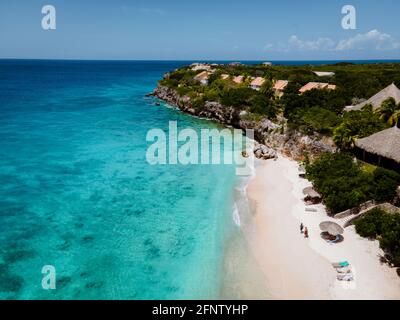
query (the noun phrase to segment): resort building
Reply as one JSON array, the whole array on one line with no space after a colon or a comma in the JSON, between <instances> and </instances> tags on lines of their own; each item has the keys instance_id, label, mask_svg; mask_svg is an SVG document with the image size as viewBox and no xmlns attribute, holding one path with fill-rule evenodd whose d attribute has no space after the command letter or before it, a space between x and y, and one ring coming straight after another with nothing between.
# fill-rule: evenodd
<instances>
[{"instance_id":1,"label":"resort building","mask_svg":"<svg viewBox=\"0 0 400 320\"><path fill-rule=\"evenodd\" d=\"M208 85L209 75L210 73L206 71L202 71L204 72L201 72L194 77L195 82L196 81L198 81L203 85Z\"/></svg>"},{"instance_id":2,"label":"resort building","mask_svg":"<svg viewBox=\"0 0 400 320\"><path fill-rule=\"evenodd\" d=\"M328 83L313 82L309 82L311 83L308 83L299 90L299 91L301 94L308 91L315 89L322 90L336 90L336 85L332 85Z\"/></svg>"},{"instance_id":3,"label":"resort building","mask_svg":"<svg viewBox=\"0 0 400 320\"><path fill-rule=\"evenodd\" d=\"M262 64L265 66L272 66L272 62L263 62Z\"/></svg>"},{"instance_id":4,"label":"resort building","mask_svg":"<svg viewBox=\"0 0 400 320\"><path fill-rule=\"evenodd\" d=\"M265 83L265 79L261 77L257 77L251 82L250 87L253 89L259 91L264 83Z\"/></svg>"},{"instance_id":5,"label":"resort building","mask_svg":"<svg viewBox=\"0 0 400 320\"><path fill-rule=\"evenodd\" d=\"M285 88L286 88L289 83L289 81L285 80L277 80L274 85L273 88L274 91L276 96L281 97L283 96Z\"/></svg>"},{"instance_id":6,"label":"resort building","mask_svg":"<svg viewBox=\"0 0 400 320\"><path fill-rule=\"evenodd\" d=\"M228 74L222 74L221 77L222 80L226 80L229 79L230 75Z\"/></svg>"},{"instance_id":7,"label":"resort building","mask_svg":"<svg viewBox=\"0 0 400 320\"><path fill-rule=\"evenodd\" d=\"M362 139L356 140L356 145L355 152L358 158L366 162L374 164L390 169L400 171L400 120L397 125L389 129L384 130Z\"/></svg>"},{"instance_id":8,"label":"resort building","mask_svg":"<svg viewBox=\"0 0 400 320\"><path fill-rule=\"evenodd\" d=\"M361 103L354 106L349 106L345 107L345 111L355 111L360 110L365 106L369 104L372 105L374 111L380 108L383 102L389 98L394 98L396 102L396 103L400 103L400 89L393 83L369 99Z\"/></svg>"},{"instance_id":9,"label":"resort building","mask_svg":"<svg viewBox=\"0 0 400 320\"><path fill-rule=\"evenodd\" d=\"M240 76L242 75L238 76L235 76L233 79L233 81L237 84L242 84L244 79L244 76Z\"/></svg>"},{"instance_id":10,"label":"resort building","mask_svg":"<svg viewBox=\"0 0 400 320\"><path fill-rule=\"evenodd\" d=\"M194 63L190 66L192 67L191 70L194 71L199 71L203 70L207 71L211 71L211 65L202 63Z\"/></svg>"}]
</instances>

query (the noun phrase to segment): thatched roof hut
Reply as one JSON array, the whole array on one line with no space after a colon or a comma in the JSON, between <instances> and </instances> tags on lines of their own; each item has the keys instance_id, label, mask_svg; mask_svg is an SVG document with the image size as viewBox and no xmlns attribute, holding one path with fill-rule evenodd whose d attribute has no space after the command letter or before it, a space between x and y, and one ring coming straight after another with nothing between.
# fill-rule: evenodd
<instances>
[{"instance_id":1,"label":"thatched roof hut","mask_svg":"<svg viewBox=\"0 0 400 320\"><path fill-rule=\"evenodd\" d=\"M370 136L356 141L356 147L363 151L363 160L366 160L367 154L375 156L375 162L379 165L383 165L383 162L392 162L398 165L395 165L396 169L399 165L400 166L400 122L398 125L386 130L381 131Z\"/></svg>"},{"instance_id":2,"label":"thatched roof hut","mask_svg":"<svg viewBox=\"0 0 400 320\"><path fill-rule=\"evenodd\" d=\"M373 110L376 110L381 107L382 103L389 98L394 98L396 102L396 103L400 103L400 89L393 83L387 87L369 99L355 106L347 106L344 111L355 111L360 110L365 106L369 104L373 106Z\"/></svg>"}]
</instances>

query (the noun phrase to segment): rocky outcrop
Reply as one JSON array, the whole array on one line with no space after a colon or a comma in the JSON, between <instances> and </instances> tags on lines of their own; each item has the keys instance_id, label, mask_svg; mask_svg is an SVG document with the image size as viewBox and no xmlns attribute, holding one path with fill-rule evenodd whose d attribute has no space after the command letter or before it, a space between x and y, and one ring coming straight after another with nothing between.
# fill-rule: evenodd
<instances>
[{"instance_id":1,"label":"rocky outcrop","mask_svg":"<svg viewBox=\"0 0 400 320\"><path fill-rule=\"evenodd\" d=\"M277 157L277 152L273 149L269 148L266 146L262 144L256 144L254 148L254 153L256 158L265 160L272 159L276 159Z\"/></svg>"},{"instance_id":2,"label":"rocky outcrop","mask_svg":"<svg viewBox=\"0 0 400 320\"><path fill-rule=\"evenodd\" d=\"M226 107L217 102L206 102L202 108L196 108L192 105L191 100L188 96L179 96L176 91L167 87L159 85L152 94L154 96L172 105L177 107L182 111L186 113L216 121L222 124L242 129L253 129L255 140L265 146L254 149L257 153L256 156L265 159L275 158L276 154L275 150L295 160L302 160L306 154L312 158L324 152L335 152L334 143L327 138L319 135L310 136L304 135L297 131L289 129L286 125L284 119L280 119L279 123L275 123L265 118L258 121L250 120L246 111L230 107Z\"/></svg>"}]
</instances>

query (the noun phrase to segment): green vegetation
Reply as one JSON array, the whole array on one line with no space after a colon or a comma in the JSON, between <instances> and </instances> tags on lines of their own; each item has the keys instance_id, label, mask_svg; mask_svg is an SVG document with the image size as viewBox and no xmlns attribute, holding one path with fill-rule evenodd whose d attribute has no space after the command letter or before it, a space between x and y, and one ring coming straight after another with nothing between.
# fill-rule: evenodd
<instances>
[{"instance_id":1,"label":"green vegetation","mask_svg":"<svg viewBox=\"0 0 400 320\"><path fill-rule=\"evenodd\" d=\"M333 140L338 147L343 150L348 150L352 148L356 140L357 139L366 137L372 134L385 129L388 127L372 110L371 106L366 106L360 111L353 111L344 113L341 123L333 131Z\"/></svg>"},{"instance_id":2,"label":"green vegetation","mask_svg":"<svg viewBox=\"0 0 400 320\"><path fill-rule=\"evenodd\" d=\"M380 246L381 248L392 256L393 261L396 265L400 265L400 214L391 214L379 209L373 209L355 222L356 231L363 237L366 237L379 240Z\"/></svg>"},{"instance_id":3,"label":"green vegetation","mask_svg":"<svg viewBox=\"0 0 400 320\"><path fill-rule=\"evenodd\" d=\"M206 101L217 101L224 105L248 111L253 114L255 118L267 117L273 120L281 113L288 121L288 126L309 135L316 133L331 136L340 149L347 150L352 148L356 139L364 137L379 131L395 123L400 117L400 106L396 106L393 99L386 102L377 114L367 107L363 111L344 113L343 108L363 99L369 98L393 82L400 87L400 64L394 63L367 64L363 65L348 63L338 63L338 64L318 66L305 65L301 66L286 66L240 65L236 66L222 65L213 66L214 71L209 77L209 82L207 86L201 85L192 78L201 71L192 71L190 67L181 68L171 73L164 79L160 83L176 90L182 96L189 96L195 108L202 108ZM312 81L329 83L337 86L337 90L310 90L300 95L298 90L307 83ZM290 80L285 93L281 99L275 97L272 87L274 80ZM252 77L263 77L266 81L259 91L248 88ZM336 74L331 77L319 77L312 71L330 71ZM245 76L242 84L233 83L232 77L240 75ZM231 78L224 80L220 79L222 74L227 74Z\"/></svg>"},{"instance_id":4,"label":"green vegetation","mask_svg":"<svg viewBox=\"0 0 400 320\"><path fill-rule=\"evenodd\" d=\"M318 132L324 134L331 134L333 129L341 122L341 118L335 113L329 110L316 106L302 110L298 109L292 113L290 118L291 122L290 123L292 127L294 127L307 134L313 134L314 132Z\"/></svg>"},{"instance_id":5,"label":"green vegetation","mask_svg":"<svg viewBox=\"0 0 400 320\"><path fill-rule=\"evenodd\" d=\"M187 68L183 68L173 72L159 83L174 89L182 96L188 95L191 99L192 103L195 108L202 108L206 101L216 101L221 103L222 105L248 111L257 116L264 116L271 119L275 119L279 109L279 103L274 98L274 94L272 90L272 82L267 79L259 91L249 88L250 80L248 72L241 72L235 69L240 67L239 66L231 70L230 67L226 66L228 70L224 70L221 65L220 69L209 76L208 85L204 86L198 82L193 80L194 76L199 72L194 72ZM246 76L242 84L233 83L232 79L222 80L220 75L224 73L234 76L237 75L244 75Z\"/></svg>"},{"instance_id":6,"label":"green vegetation","mask_svg":"<svg viewBox=\"0 0 400 320\"><path fill-rule=\"evenodd\" d=\"M354 161L351 155L346 153L328 153L322 155L312 163L306 166L307 176L313 183L315 188L321 193L324 202L327 207L332 213L337 213L355 207L369 200L374 200L379 202L392 201L395 196L397 186L400 184L400 174L393 171L380 168L375 169L372 173L362 169L362 166Z\"/></svg>"},{"instance_id":7,"label":"green vegetation","mask_svg":"<svg viewBox=\"0 0 400 320\"><path fill-rule=\"evenodd\" d=\"M232 88L225 91L221 91L220 95L219 100L223 105L232 107L237 108L244 108L248 110L253 113L258 114L264 115L272 119L276 118L277 107L271 99L266 99L265 94L246 87L241 87L239 88Z\"/></svg>"},{"instance_id":8,"label":"green vegetation","mask_svg":"<svg viewBox=\"0 0 400 320\"><path fill-rule=\"evenodd\" d=\"M396 105L396 102L394 98L389 98L383 102L381 107L377 112L380 117L380 119L386 122L391 126L395 125L400 119L400 104Z\"/></svg>"}]
</instances>

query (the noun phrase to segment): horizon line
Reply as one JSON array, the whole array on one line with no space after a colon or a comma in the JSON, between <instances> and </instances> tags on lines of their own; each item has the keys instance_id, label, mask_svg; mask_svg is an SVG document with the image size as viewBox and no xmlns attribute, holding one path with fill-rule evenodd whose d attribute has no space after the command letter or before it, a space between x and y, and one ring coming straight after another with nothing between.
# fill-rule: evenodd
<instances>
[{"instance_id":1,"label":"horizon line","mask_svg":"<svg viewBox=\"0 0 400 320\"><path fill-rule=\"evenodd\" d=\"M93 58L95 59L65 58L1 58L0 56L0 60L34 60L61 61L129 61L148 62L152 61L157 62L161 62L165 61L170 62L201 61L199 62L216 61L241 62L285 62L289 61L314 62L341 62L364 61L399 61L400 63L400 58L388 59L382 59L378 58L374 59L284 59L280 60L270 59L272 60L264 59L99 59Z\"/></svg>"}]
</instances>

